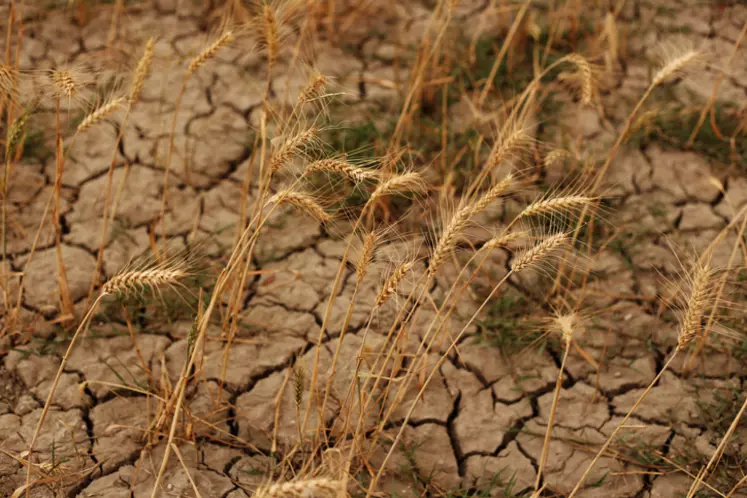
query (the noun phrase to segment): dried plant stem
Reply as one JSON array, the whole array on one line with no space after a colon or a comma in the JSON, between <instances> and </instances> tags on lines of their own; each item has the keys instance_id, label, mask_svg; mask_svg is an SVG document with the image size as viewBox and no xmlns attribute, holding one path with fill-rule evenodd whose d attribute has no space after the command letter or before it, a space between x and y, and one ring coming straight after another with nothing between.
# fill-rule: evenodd
<instances>
[{"instance_id":1,"label":"dried plant stem","mask_svg":"<svg viewBox=\"0 0 747 498\"><path fill-rule=\"evenodd\" d=\"M57 266L58 285L62 307L62 313L65 315L70 315L74 317L74 305L71 298L62 254L60 216L60 204L62 181L62 177L64 170L65 157L63 153L63 145L60 120L60 98L58 97L56 103L56 171L54 189L53 220L55 231L55 243Z\"/></svg>"},{"instance_id":2,"label":"dried plant stem","mask_svg":"<svg viewBox=\"0 0 747 498\"><path fill-rule=\"evenodd\" d=\"M647 387L624 417L615 428L612 433L595 456L567 498L573 498L578 492L593 468L609 447L621 429L624 428L625 424L637 409L638 407L650 392L653 387L657 384L664 373L676 357L680 349L676 348L673 352L668 360L660 371Z\"/></svg>"},{"instance_id":3,"label":"dried plant stem","mask_svg":"<svg viewBox=\"0 0 747 498\"><path fill-rule=\"evenodd\" d=\"M747 397L742 406L730 425L716 450L705 467L700 471L688 492L686 498L693 498L708 474L712 466L719 460L723 453L726 445L736 430L739 423L747 408Z\"/></svg>"},{"instance_id":4,"label":"dried plant stem","mask_svg":"<svg viewBox=\"0 0 747 498\"><path fill-rule=\"evenodd\" d=\"M539 491L543 471L545 466L549 451L550 440L559 398L562 385L563 374L572 342L571 340L567 340L555 388L546 432L543 444L541 455L538 466L537 475L535 483L535 491Z\"/></svg>"},{"instance_id":5,"label":"dried plant stem","mask_svg":"<svg viewBox=\"0 0 747 498\"><path fill-rule=\"evenodd\" d=\"M60 379L78 337L85 330L99 303L105 294L102 293L93 304L79 325L72 337L65 354L62 359L55 377L51 385L50 390L30 442L28 452L28 456L29 464L27 469L26 490L26 496L29 497L31 486L31 470L32 466L31 462L33 450L50 407Z\"/></svg>"}]
</instances>

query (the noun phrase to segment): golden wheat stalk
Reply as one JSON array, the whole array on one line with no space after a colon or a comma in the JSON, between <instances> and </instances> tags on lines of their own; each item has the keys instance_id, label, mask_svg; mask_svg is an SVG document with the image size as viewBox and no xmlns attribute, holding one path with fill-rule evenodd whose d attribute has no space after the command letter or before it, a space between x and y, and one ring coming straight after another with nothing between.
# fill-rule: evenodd
<instances>
[{"instance_id":1,"label":"golden wheat stalk","mask_svg":"<svg viewBox=\"0 0 747 498\"><path fill-rule=\"evenodd\" d=\"M286 190L276 194L269 199L269 203L279 203L277 204L287 203L307 214L321 223L325 223L330 221L332 217L314 198L309 195L291 190Z\"/></svg>"},{"instance_id":2,"label":"golden wheat stalk","mask_svg":"<svg viewBox=\"0 0 747 498\"><path fill-rule=\"evenodd\" d=\"M82 132L93 126L104 119L116 110L120 108L125 99L124 97L117 97L110 100L93 111L94 112L89 113L79 125L77 129L78 133Z\"/></svg>"},{"instance_id":3,"label":"golden wheat stalk","mask_svg":"<svg viewBox=\"0 0 747 498\"><path fill-rule=\"evenodd\" d=\"M216 56L220 49L232 41L233 41L234 37L231 31L228 31L224 33L192 60L189 65L187 74L190 75L196 71L209 60Z\"/></svg>"},{"instance_id":4,"label":"golden wheat stalk","mask_svg":"<svg viewBox=\"0 0 747 498\"><path fill-rule=\"evenodd\" d=\"M340 481L323 478L315 478L277 484L273 484L261 487L256 492L254 497L258 498L330 498L337 495L340 491L341 485Z\"/></svg>"},{"instance_id":5,"label":"golden wheat stalk","mask_svg":"<svg viewBox=\"0 0 747 498\"><path fill-rule=\"evenodd\" d=\"M518 255L511 263L510 268L515 273L538 264L548 257L554 251L567 243L569 239L567 234L563 233L559 233L548 237L529 249Z\"/></svg>"},{"instance_id":6,"label":"golden wheat stalk","mask_svg":"<svg viewBox=\"0 0 747 498\"><path fill-rule=\"evenodd\" d=\"M307 149L315 146L318 139L318 130L314 127L300 131L286 140L271 157L269 165L271 173L275 173L288 163L292 159L298 155L304 153Z\"/></svg>"},{"instance_id":7,"label":"golden wheat stalk","mask_svg":"<svg viewBox=\"0 0 747 498\"><path fill-rule=\"evenodd\" d=\"M385 280L377 296L375 303L375 308L379 308L388 301L395 292L400 284L414 267L414 261L406 261L396 267Z\"/></svg>"},{"instance_id":8,"label":"golden wheat stalk","mask_svg":"<svg viewBox=\"0 0 747 498\"><path fill-rule=\"evenodd\" d=\"M146 44L143 55L139 61L133 76L129 101L131 106L135 104L139 99L143 87L151 67L153 58L155 39L151 37Z\"/></svg>"},{"instance_id":9,"label":"golden wheat stalk","mask_svg":"<svg viewBox=\"0 0 747 498\"><path fill-rule=\"evenodd\" d=\"M339 174L349 179L355 183L359 183L368 180L376 179L376 173L372 170L367 169L356 166L346 161L335 159L322 159L310 163L306 168L307 173L323 172Z\"/></svg>"}]
</instances>

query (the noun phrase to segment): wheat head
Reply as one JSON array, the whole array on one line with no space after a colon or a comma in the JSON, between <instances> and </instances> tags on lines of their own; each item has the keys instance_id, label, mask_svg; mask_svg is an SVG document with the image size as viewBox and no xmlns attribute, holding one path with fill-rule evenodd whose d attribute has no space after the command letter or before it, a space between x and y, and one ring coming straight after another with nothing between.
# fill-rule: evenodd
<instances>
[{"instance_id":1,"label":"wheat head","mask_svg":"<svg viewBox=\"0 0 747 498\"><path fill-rule=\"evenodd\" d=\"M566 244L569 239L567 234L563 233L559 233L548 237L538 243L533 247L516 256L512 262L510 268L515 273L522 271L527 268L535 266L541 262L557 249Z\"/></svg>"},{"instance_id":2,"label":"wheat head","mask_svg":"<svg viewBox=\"0 0 747 498\"><path fill-rule=\"evenodd\" d=\"M209 60L216 56L220 49L232 41L233 41L234 37L231 31L226 31L211 44L207 47L197 56L191 61L188 67L187 75L191 75Z\"/></svg>"}]
</instances>

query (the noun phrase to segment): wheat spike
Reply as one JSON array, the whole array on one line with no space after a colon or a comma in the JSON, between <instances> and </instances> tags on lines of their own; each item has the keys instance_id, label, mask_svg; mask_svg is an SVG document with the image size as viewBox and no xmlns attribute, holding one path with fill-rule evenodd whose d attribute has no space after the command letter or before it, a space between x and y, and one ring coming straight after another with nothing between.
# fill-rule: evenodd
<instances>
[{"instance_id":1,"label":"wheat spike","mask_svg":"<svg viewBox=\"0 0 747 498\"><path fill-rule=\"evenodd\" d=\"M263 35L265 39L268 68L272 68L273 67L277 57L278 43L278 30L277 21L275 13L270 5L266 3L263 8Z\"/></svg>"},{"instance_id":2,"label":"wheat spike","mask_svg":"<svg viewBox=\"0 0 747 498\"><path fill-rule=\"evenodd\" d=\"M484 210L494 201L508 192L513 185L514 181L514 176L510 172L509 174L483 194L474 204L471 213L476 214Z\"/></svg>"},{"instance_id":3,"label":"wheat spike","mask_svg":"<svg viewBox=\"0 0 747 498\"><path fill-rule=\"evenodd\" d=\"M383 182L376 188L369 199L368 203L373 203L385 195L401 192L412 192L419 193L425 191L425 184L419 174L414 172L407 172L402 174L394 176Z\"/></svg>"},{"instance_id":4,"label":"wheat spike","mask_svg":"<svg viewBox=\"0 0 747 498\"><path fill-rule=\"evenodd\" d=\"M331 498L339 493L342 482L324 478L314 478L264 486L258 489L255 494L255 498Z\"/></svg>"},{"instance_id":5,"label":"wheat spike","mask_svg":"<svg viewBox=\"0 0 747 498\"><path fill-rule=\"evenodd\" d=\"M692 279L690 295L687 303L687 307L679 330L677 348L682 349L696 337L701 328L701 320L704 313L708 308L712 301L712 286L711 271L708 265L698 265Z\"/></svg>"},{"instance_id":6,"label":"wheat spike","mask_svg":"<svg viewBox=\"0 0 747 498\"><path fill-rule=\"evenodd\" d=\"M332 218L316 200L310 196L306 194L290 190L286 190L273 196L269 201L271 203L287 203L295 207L309 215L313 218L322 223L329 222Z\"/></svg>"},{"instance_id":7,"label":"wheat spike","mask_svg":"<svg viewBox=\"0 0 747 498\"><path fill-rule=\"evenodd\" d=\"M555 149L547 154L544 159L543 163L544 163L545 167L549 167L557 162L566 159L572 155L567 151L562 149Z\"/></svg>"},{"instance_id":8,"label":"wheat spike","mask_svg":"<svg viewBox=\"0 0 747 498\"><path fill-rule=\"evenodd\" d=\"M151 37L146 44L143 55L139 61L134 73L129 100L130 105L134 105L139 99L143 87L151 66L153 58L155 39Z\"/></svg>"},{"instance_id":9,"label":"wheat spike","mask_svg":"<svg viewBox=\"0 0 747 498\"><path fill-rule=\"evenodd\" d=\"M50 76L57 95L61 97L73 98L78 93L80 86L76 81L71 71L65 70L53 70Z\"/></svg>"},{"instance_id":10,"label":"wheat spike","mask_svg":"<svg viewBox=\"0 0 747 498\"><path fill-rule=\"evenodd\" d=\"M0 96L10 96L12 101L16 100L18 73L16 69L9 65L0 63Z\"/></svg>"},{"instance_id":11,"label":"wheat spike","mask_svg":"<svg viewBox=\"0 0 747 498\"><path fill-rule=\"evenodd\" d=\"M305 390L306 380L305 370L302 364L299 361L293 369L294 393L294 400L297 407L300 407L303 399L303 395Z\"/></svg>"},{"instance_id":12,"label":"wheat spike","mask_svg":"<svg viewBox=\"0 0 747 498\"><path fill-rule=\"evenodd\" d=\"M591 104L593 92L593 75L591 66L585 58L577 54L573 53L568 56L568 60L572 62L577 68L580 76L581 84L581 102L583 105L587 105Z\"/></svg>"},{"instance_id":13,"label":"wheat spike","mask_svg":"<svg viewBox=\"0 0 747 498\"><path fill-rule=\"evenodd\" d=\"M359 183L368 180L376 179L376 175L374 171L358 167L346 161L335 159L324 159L311 162L306 169L306 173L323 172L332 172L337 173L349 179L355 183Z\"/></svg>"},{"instance_id":14,"label":"wheat spike","mask_svg":"<svg viewBox=\"0 0 747 498\"><path fill-rule=\"evenodd\" d=\"M311 81L302 91L298 96L297 105L301 106L317 98L323 92L327 82L325 75L317 74Z\"/></svg>"},{"instance_id":15,"label":"wheat spike","mask_svg":"<svg viewBox=\"0 0 747 498\"><path fill-rule=\"evenodd\" d=\"M27 109L20 117L16 118L8 129L6 136L6 161L14 153L23 136L26 131L26 129L31 113Z\"/></svg>"},{"instance_id":16,"label":"wheat spike","mask_svg":"<svg viewBox=\"0 0 747 498\"><path fill-rule=\"evenodd\" d=\"M193 59L189 65L187 74L190 75L196 71L205 63L212 58L215 57L219 50L229 43L234 39L233 35L231 31L228 31L224 33L210 45L206 48L197 56Z\"/></svg>"},{"instance_id":17,"label":"wheat spike","mask_svg":"<svg viewBox=\"0 0 747 498\"><path fill-rule=\"evenodd\" d=\"M456 211L442 233L430 259L428 271L431 275L434 275L449 253L453 250L456 245L458 237L467 226L472 215L475 211L473 205L465 205Z\"/></svg>"},{"instance_id":18,"label":"wheat spike","mask_svg":"<svg viewBox=\"0 0 747 498\"><path fill-rule=\"evenodd\" d=\"M157 268L145 270L127 271L115 276L105 283L102 289L102 294L112 294L116 293L126 295L136 292L141 292L148 288L153 289L166 285L172 285L182 278L186 276L185 272L177 267L167 267L165 268Z\"/></svg>"},{"instance_id":19,"label":"wheat spike","mask_svg":"<svg viewBox=\"0 0 747 498\"><path fill-rule=\"evenodd\" d=\"M497 142L493 147L487 159L487 170L491 170L500 164L509 157L513 156L517 150L522 149L531 140L525 129L516 123L505 126L506 131L502 133Z\"/></svg>"},{"instance_id":20,"label":"wheat spike","mask_svg":"<svg viewBox=\"0 0 747 498\"><path fill-rule=\"evenodd\" d=\"M658 86L670 76L672 75L681 73L685 67L695 62L700 58L701 54L700 52L693 50L687 50L673 57L666 61L653 78L652 86Z\"/></svg>"},{"instance_id":21,"label":"wheat spike","mask_svg":"<svg viewBox=\"0 0 747 498\"><path fill-rule=\"evenodd\" d=\"M568 236L564 233L560 233L551 236L538 243L533 247L523 252L514 259L511 264L511 269L514 273L519 272L529 267L534 266L539 263L555 250L568 242Z\"/></svg>"},{"instance_id":22,"label":"wheat spike","mask_svg":"<svg viewBox=\"0 0 747 498\"><path fill-rule=\"evenodd\" d=\"M269 164L271 173L275 173L288 163L291 159L300 154L305 152L307 148L315 146L318 138L318 130L313 127L299 132L285 141L280 147L272 156Z\"/></svg>"},{"instance_id":23,"label":"wheat spike","mask_svg":"<svg viewBox=\"0 0 747 498\"><path fill-rule=\"evenodd\" d=\"M573 211L592 204L598 199L594 197L581 195L567 195L559 197L539 200L532 203L523 210L519 217L527 217L537 215L549 214L567 211Z\"/></svg>"},{"instance_id":24,"label":"wheat spike","mask_svg":"<svg viewBox=\"0 0 747 498\"><path fill-rule=\"evenodd\" d=\"M365 277L369 266L373 259L374 252L378 238L377 234L374 232L370 232L364 237L360 255L356 265L356 281L359 285Z\"/></svg>"},{"instance_id":25,"label":"wheat spike","mask_svg":"<svg viewBox=\"0 0 747 498\"><path fill-rule=\"evenodd\" d=\"M121 106L125 99L124 97L117 97L102 105L88 115L78 126L77 131L80 133L93 126L105 118L116 110Z\"/></svg>"},{"instance_id":26,"label":"wheat spike","mask_svg":"<svg viewBox=\"0 0 747 498\"><path fill-rule=\"evenodd\" d=\"M494 237L490 239L483 244L483 248L488 250L492 250L498 247L504 247L515 241L528 236L529 234L526 232L521 231L517 232L511 232Z\"/></svg>"},{"instance_id":27,"label":"wheat spike","mask_svg":"<svg viewBox=\"0 0 747 498\"><path fill-rule=\"evenodd\" d=\"M381 307L396 291L399 285L404 279L414 266L414 261L407 261L397 266L390 274L385 281L380 291L377 296L375 304L375 308Z\"/></svg>"}]
</instances>

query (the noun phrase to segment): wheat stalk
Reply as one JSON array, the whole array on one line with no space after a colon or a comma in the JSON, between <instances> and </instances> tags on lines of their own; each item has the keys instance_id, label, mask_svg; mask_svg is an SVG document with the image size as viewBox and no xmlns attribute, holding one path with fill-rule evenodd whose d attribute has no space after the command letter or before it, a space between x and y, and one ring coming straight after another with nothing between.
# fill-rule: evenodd
<instances>
[{"instance_id":1,"label":"wheat stalk","mask_svg":"<svg viewBox=\"0 0 747 498\"><path fill-rule=\"evenodd\" d=\"M265 486L258 489L255 494L255 498L314 498L331 497L336 495L340 491L341 485L340 481L323 478L315 478Z\"/></svg>"},{"instance_id":2,"label":"wheat stalk","mask_svg":"<svg viewBox=\"0 0 747 498\"><path fill-rule=\"evenodd\" d=\"M415 263L412 261L407 261L400 264L393 270L385 281L377 296L375 303L375 308L381 307L396 291L399 285L413 268Z\"/></svg>"},{"instance_id":3,"label":"wheat stalk","mask_svg":"<svg viewBox=\"0 0 747 498\"><path fill-rule=\"evenodd\" d=\"M115 111L121 106L125 99L124 97L118 97L110 100L89 114L79 125L77 129L78 133L82 132L93 126Z\"/></svg>"},{"instance_id":4,"label":"wheat stalk","mask_svg":"<svg viewBox=\"0 0 747 498\"><path fill-rule=\"evenodd\" d=\"M233 41L234 37L231 31L228 31L224 33L190 62L187 73L189 75L193 74L196 71L206 62L216 56L219 50L232 41Z\"/></svg>"},{"instance_id":5,"label":"wheat stalk","mask_svg":"<svg viewBox=\"0 0 747 498\"><path fill-rule=\"evenodd\" d=\"M286 190L277 194L270 198L269 203L287 203L295 207L309 215L313 218L322 223L329 222L332 218L316 200L310 196L306 194L290 190Z\"/></svg>"},{"instance_id":6,"label":"wheat stalk","mask_svg":"<svg viewBox=\"0 0 747 498\"><path fill-rule=\"evenodd\" d=\"M143 87L151 66L153 58L155 39L151 37L146 44L143 55L138 63L138 64L134 73L129 100L131 106L135 104L139 99Z\"/></svg>"},{"instance_id":7,"label":"wheat stalk","mask_svg":"<svg viewBox=\"0 0 747 498\"><path fill-rule=\"evenodd\" d=\"M546 238L531 248L525 251L514 259L511 264L511 269L514 273L519 272L529 267L537 265L539 263L555 250L567 243L569 239L567 234L563 233L559 233Z\"/></svg>"},{"instance_id":8,"label":"wheat stalk","mask_svg":"<svg viewBox=\"0 0 747 498\"><path fill-rule=\"evenodd\" d=\"M704 265L698 265L693 276L692 281L690 295L687 303L687 307L679 330L677 344L677 349L680 350L687 346L697 335L701 328L701 320L703 315L708 308L712 300L712 274L708 264Z\"/></svg>"},{"instance_id":9,"label":"wheat stalk","mask_svg":"<svg viewBox=\"0 0 747 498\"><path fill-rule=\"evenodd\" d=\"M374 171L356 166L346 161L335 159L322 159L310 163L306 168L306 173L325 172L332 172L337 173L349 179L355 183L359 183L371 179L376 179L376 174Z\"/></svg>"}]
</instances>

